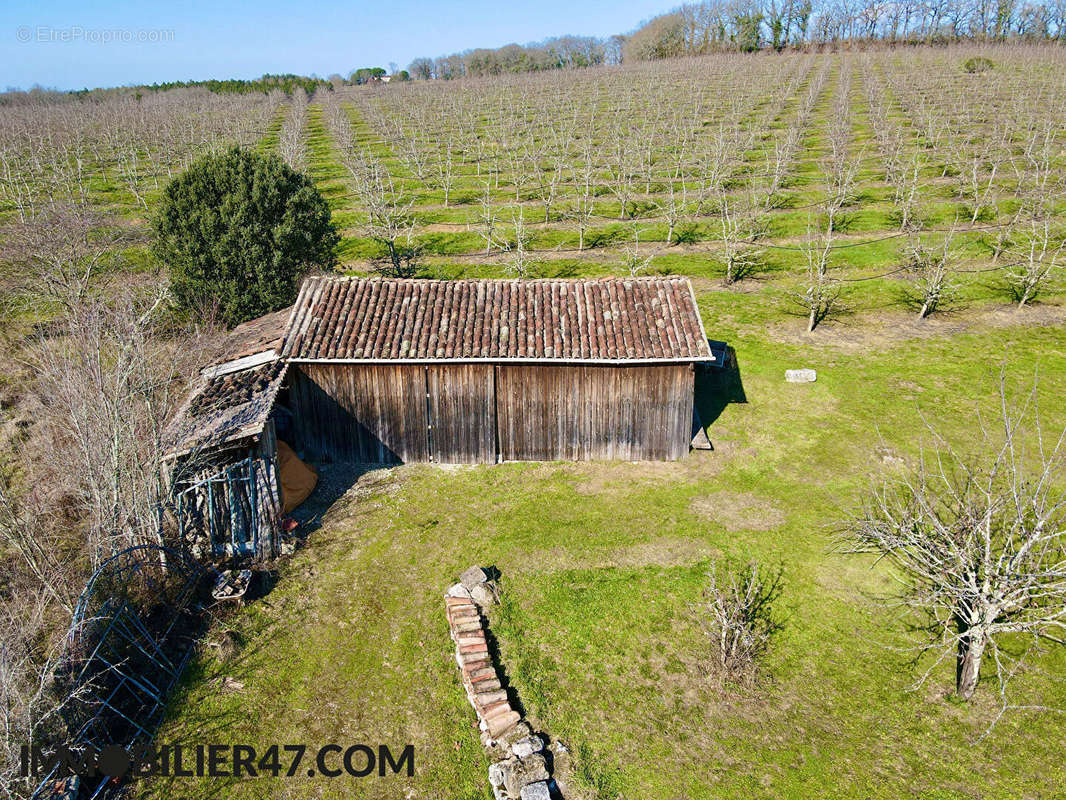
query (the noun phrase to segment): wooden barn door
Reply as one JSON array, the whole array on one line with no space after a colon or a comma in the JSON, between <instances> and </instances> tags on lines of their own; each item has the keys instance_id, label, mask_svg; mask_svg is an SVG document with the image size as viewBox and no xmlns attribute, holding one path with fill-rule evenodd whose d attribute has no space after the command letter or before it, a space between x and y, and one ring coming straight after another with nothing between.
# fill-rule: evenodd
<instances>
[{"instance_id":1,"label":"wooden barn door","mask_svg":"<svg viewBox=\"0 0 1066 800\"><path fill-rule=\"evenodd\" d=\"M689 364L629 367L589 366L504 365L497 368L497 408L499 451L502 461L585 460L668 460L682 457L687 453L692 430L693 374Z\"/></svg>"},{"instance_id":2,"label":"wooden barn door","mask_svg":"<svg viewBox=\"0 0 1066 800\"><path fill-rule=\"evenodd\" d=\"M299 442L315 458L364 463L427 462L430 457L426 413L426 378L424 368L416 365L395 365L301 364L294 382L292 394Z\"/></svg>"},{"instance_id":3,"label":"wooden barn door","mask_svg":"<svg viewBox=\"0 0 1066 800\"><path fill-rule=\"evenodd\" d=\"M518 461L582 460L588 458L587 401L582 381L582 368L541 365L502 365L497 372L497 407L501 461Z\"/></svg>"},{"instance_id":4,"label":"wooden barn door","mask_svg":"<svg viewBox=\"0 0 1066 800\"><path fill-rule=\"evenodd\" d=\"M430 426L429 437L433 462L442 463L496 463L496 423L494 393L494 371L492 366L473 364L453 364L449 365L431 365L426 368L427 406Z\"/></svg>"}]
</instances>

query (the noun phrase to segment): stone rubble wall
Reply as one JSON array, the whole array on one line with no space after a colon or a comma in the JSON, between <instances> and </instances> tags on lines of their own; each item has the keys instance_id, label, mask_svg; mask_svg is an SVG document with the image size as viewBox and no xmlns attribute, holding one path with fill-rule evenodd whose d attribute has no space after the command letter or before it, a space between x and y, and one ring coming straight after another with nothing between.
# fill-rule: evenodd
<instances>
[{"instance_id":1,"label":"stone rubble wall","mask_svg":"<svg viewBox=\"0 0 1066 800\"><path fill-rule=\"evenodd\" d=\"M467 696L477 715L482 742L493 762L489 769L489 780L496 800L559 800L562 795L552 773L557 761L566 757L566 749L558 742L550 744L545 734L535 732L514 706L505 688L489 647L488 624L482 610L497 602L497 587L485 571L472 566L460 576L460 582L451 587L445 595L446 611L452 638L456 645L456 659Z\"/></svg>"}]
</instances>

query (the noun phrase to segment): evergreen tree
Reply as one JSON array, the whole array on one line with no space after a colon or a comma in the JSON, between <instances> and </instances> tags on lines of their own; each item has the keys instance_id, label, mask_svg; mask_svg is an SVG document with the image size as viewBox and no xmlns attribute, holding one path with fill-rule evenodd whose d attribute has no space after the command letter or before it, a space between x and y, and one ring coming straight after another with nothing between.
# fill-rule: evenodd
<instances>
[{"instance_id":1,"label":"evergreen tree","mask_svg":"<svg viewBox=\"0 0 1066 800\"><path fill-rule=\"evenodd\" d=\"M178 306L186 311L214 308L229 327L288 305L295 301L300 279L312 268L332 268L336 262L334 248L339 240L327 204L308 176L291 170L280 158L234 148L202 158L167 185L154 225L156 234L155 253L170 272L172 293Z\"/></svg>"}]
</instances>

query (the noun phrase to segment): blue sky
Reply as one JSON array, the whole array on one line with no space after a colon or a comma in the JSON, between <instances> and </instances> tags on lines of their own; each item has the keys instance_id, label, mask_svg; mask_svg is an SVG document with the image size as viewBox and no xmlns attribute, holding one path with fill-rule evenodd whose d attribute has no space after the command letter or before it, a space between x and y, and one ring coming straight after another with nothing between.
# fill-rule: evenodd
<instances>
[{"instance_id":1,"label":"blue sky","mask_svg":"<svg viewBox=\"0 0 1066 800\"><path fill-rule=\"evenodd\" d=\"M312 0L287 3L271 0L245 4L198 0L190 2L84 2L32 2L28 0L4 0L0 6L0 87L40 85L65 89L147 83L177 79L250 78L266 73L345 74L359 66L407 65L415 56L435 56L480 46L493 47L513 42L524 43L567 33L602 36L631 30L641 21L666 10L673 0L542 0L517 4L499 0L458 0L449 3L408 0L333 4Z\"/></svg>"}]
</instances>

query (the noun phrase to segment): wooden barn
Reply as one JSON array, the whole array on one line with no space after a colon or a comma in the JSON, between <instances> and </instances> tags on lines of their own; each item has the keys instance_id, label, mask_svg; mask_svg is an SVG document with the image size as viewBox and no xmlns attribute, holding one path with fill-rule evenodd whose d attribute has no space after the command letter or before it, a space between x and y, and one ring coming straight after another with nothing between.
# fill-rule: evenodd
<instances>
[{"instance_id":1,"label":"wooden barn","mask_svg":"<svg viewBox=\"0 0 1066 800\"><path fill-rule=\"evenodd\" d=\"M676 277L587 280L463 280L449 281L320 277L306 280L289 319L279 355L288 366L288 399L298 448L312 459L378 463L418 462L493 463L500 461L614 459L667 461L687 454L692 437L695 364L714 362L689 280Z\"/></svg>"}]
</instances>

